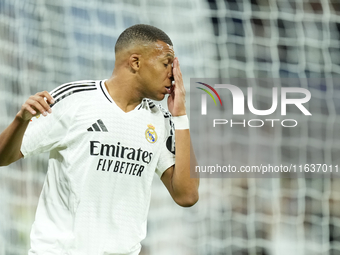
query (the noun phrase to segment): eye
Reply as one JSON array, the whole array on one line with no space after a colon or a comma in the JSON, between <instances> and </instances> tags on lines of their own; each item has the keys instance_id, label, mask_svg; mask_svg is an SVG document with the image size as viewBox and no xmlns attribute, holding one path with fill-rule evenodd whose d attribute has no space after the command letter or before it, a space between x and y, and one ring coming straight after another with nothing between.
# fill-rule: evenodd
<instances>
[{"instance_id":1,"label":"eye","mask_svg":"<svg viewBox=\"0 0 340 255\"><path fill-rule=\"evenodd\" d=\"M165 67L168 67L169 64L164 64Z\"/></svg>"}]
</instances>

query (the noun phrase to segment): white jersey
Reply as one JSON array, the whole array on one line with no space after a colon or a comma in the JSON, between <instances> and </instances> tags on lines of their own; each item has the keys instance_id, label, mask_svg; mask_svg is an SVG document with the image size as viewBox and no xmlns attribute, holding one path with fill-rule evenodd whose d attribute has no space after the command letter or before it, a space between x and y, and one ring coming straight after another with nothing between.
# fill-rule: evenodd
<instances>
[{"instance_id":1,"label":"white jersey","mask_svg":"<svg viewBox=\"0 0 340 255\"><path fill-rule=\"evenodd\" d=\"M152 181L155 171L159 176L175 163L174 148L174 131L171 115L160 106L155 105L151 100L145 99L133 110L126 113L117 106L110 96L103 81L80 81L62 85L50 93L56 102L52 106L52 113L45 117L33 118L24 136L21 151L25 158L38 153L49 151L48 171L40 198L31 234L31 248L28 254L46 255L59 254L85 255L138 254L141 248L140 241L146 237L147 216L149 207Z\"/></svg>"}]
</instances>

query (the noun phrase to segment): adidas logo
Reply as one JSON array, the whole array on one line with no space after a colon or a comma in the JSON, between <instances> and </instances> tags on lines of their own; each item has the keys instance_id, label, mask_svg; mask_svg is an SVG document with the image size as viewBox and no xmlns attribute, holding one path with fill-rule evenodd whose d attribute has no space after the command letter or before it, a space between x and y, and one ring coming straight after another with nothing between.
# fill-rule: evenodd
<instances>
[{"instance_id":1,"label":"adidas logo","mask_svg":"<svg viewBox=\"0 0 340 255\"><path fill-rule=\"evenodd\" d=\"M87 131L97 131L101 132L101 131L105 132L109 132L108 131L106 127L101 119L98 119L96 123L92 124L92 127L88 128Z\"/></svg>"}]
</instances>

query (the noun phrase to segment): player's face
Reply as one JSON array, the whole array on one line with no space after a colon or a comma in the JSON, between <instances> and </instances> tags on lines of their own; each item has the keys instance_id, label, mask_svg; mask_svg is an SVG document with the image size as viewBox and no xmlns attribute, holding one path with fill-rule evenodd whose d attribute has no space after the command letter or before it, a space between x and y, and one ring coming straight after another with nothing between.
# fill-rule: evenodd
<instances>
[{"instance_id":1,"label":"player's face","mask_svg":"<svg viewBox=\"0 0 340 255\"><path fill-rule=\"evenodd\" d=\"M141 82L143 86L144 96L156 100L160 100L164 99L165 95L169 93L173 78L172 69L172 65L175 55L173 47L162 41L158 41L154 44L153 44L151 49L144 59L144 66L143 64L140 70Z\"/></svg>"}]
</instances>

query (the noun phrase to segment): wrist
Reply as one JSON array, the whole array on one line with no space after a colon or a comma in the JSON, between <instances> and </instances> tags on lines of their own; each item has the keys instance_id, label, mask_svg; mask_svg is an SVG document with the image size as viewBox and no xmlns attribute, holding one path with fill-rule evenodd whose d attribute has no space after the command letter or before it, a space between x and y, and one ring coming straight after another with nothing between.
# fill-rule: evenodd
<instances>
[{"instance_id":1,"label":"wrist","mask_svg":"<svg viewBox=\"0 0 340 255\"><path fill-rule=\"evenodd\" d=\"M22 114L20 110L16 115L15 117L15 121L18 122L23 123L28 122L31 120L29 119L25 119Z\"/></svg>"},{"instance_id":2,"label":"wrist","mask_svg":"<svg viewBox=\"0 0 340 255\"><path fill-rule=\"evenodd\" d=\"M175 130L182 130L189 129L189 120L187 116L188 115L183 115L179 116L173 116L172 118L175 128Z\"/></svg>"},{"instance_id":3,"label":"wrist","mask_svg":"<svg viewBox=\"0 0 340 255\"><path fill-rule=\"evenodd\" d=\"M182 111L184 112L179 112L175 114L172 114L173 117L179 117L187 115L186 112L187 111Z\"/></svg>"}]
</instances>

